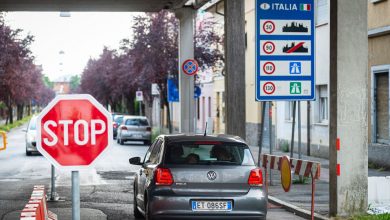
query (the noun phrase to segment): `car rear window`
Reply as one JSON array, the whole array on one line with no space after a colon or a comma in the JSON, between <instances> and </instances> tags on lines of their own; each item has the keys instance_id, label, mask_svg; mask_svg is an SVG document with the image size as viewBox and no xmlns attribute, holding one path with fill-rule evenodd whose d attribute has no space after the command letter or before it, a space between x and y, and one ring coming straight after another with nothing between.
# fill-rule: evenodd
<instances>
[{"instance_id":1,"label":"car rear window","mask_svg":"<svg viewBox=\"0 0 390 220\"><path fill-rule=\"evenodd\" d=\"M125 125L134 126L148 126L149 124L147 120L145 119L127 119Z\"/></svg>"},{"instance_id":2,"label":"car rear window","mask_svg":"<svg viewBox=\"0 0 390 220\"><path fill-rule=\"evenodd\" d=\"M165 156L165 164L189 164L208 165L212 164L225 165L255 165L252 155L247 145L241 144L228 143L218 142L182 142L178 143L172 143L167 145Z\"/></svg>"}]
</instances>

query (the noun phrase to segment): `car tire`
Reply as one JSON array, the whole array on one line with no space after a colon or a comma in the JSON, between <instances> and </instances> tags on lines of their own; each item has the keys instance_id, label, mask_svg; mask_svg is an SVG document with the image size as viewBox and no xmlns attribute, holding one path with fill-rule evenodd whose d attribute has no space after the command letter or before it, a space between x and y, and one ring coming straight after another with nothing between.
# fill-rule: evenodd
<instances>
[{"instance_id":1,"label":"car tire","mask_svg":"<svg viewBox=\"0 0 390 220\"><path fill-rule=\"evenodd\" d=\"M139 218L140 219L144 218L143 214L138 210L137 206L137 202L136 198L137 192L135 187L135 183L134 185L133 198L133 213L135 218Z\"/></svg>"},{"instance_id":2,"label":"car tire","mask_svg":"<svg viewBox=\"0 0 390 220\"><path fill-rule=\"evenodd\" d=\"M26 156L31 156L32 154L32 152L27 150L26 148Z\"/></svg>"},{"instance_id":3,"label":"car tire","mask_svg":"<svg viewBox=\"0 0 390 220\"><path fill-rule=\"evenodd\" d=\"M117 137L116 141L119 145L119 137Z\"/></svg>"},{"instance_id":4,"label":"car tire","mask_svg":"<svg viewBox=\"0 0 390 220\"><path fill-rule=\"evenodd\" d=\"M119 143L120 145L124 145L124 141L121 139L120 138Z\"/></svg>"}]
</instances>

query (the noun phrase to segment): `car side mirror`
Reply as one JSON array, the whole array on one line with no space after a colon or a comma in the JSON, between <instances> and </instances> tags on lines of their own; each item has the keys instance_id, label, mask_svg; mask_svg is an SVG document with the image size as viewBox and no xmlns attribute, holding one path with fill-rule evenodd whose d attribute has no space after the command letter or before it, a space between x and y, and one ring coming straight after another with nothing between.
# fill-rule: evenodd
<instances>
[{"instance_id":1,"label":"car side mirror","mask_svg":"<svg viewBox=\"0 0 390 220\"><path fill-rule=\"evenodd\" d=\"M142 165L141 160L141 158L139 157L134 157L129 159L129 163L133 165Z\"/></svg>"}]
</instances>

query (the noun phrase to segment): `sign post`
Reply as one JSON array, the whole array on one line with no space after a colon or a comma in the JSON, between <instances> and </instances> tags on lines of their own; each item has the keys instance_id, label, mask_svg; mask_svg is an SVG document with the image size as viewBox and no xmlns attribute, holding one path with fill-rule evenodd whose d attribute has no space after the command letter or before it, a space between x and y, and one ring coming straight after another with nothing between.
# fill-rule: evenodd
<instances>
[{"instance_id":1,"label":"sign post","mask_svg":"<svg viewBox=\"0 0 390 220\"><path fill-rule=\"evenodd\" d=\"M143 92L139 90L137 91L136 92L136 101L140 102L139 103L139 113L141 117L142 115L142 106L143 96Z\"/></svg>"},{"instance_id":2,"label":"sign post","mask_svg":"<svg viewBox=\"0 0 390 220\"><path fill-rule=\"evenodd\" d=\"M60 95L53 99L37 118L37 150L44 156L55 166L60 169L70 170L72 173L72 214L73 220L80 220L80 201L79 178L79 170L91 167L98 157L104 153L112 143L112 119L110 113L90 95Z\"/></svg>"}]
</instances>

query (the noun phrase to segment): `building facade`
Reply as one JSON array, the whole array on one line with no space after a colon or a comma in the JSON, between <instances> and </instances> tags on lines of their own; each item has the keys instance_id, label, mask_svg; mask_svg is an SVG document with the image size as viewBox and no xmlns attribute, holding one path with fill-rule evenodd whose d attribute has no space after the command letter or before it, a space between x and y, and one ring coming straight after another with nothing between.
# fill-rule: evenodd
<instances>
[{"instance_id":1,"label":"building facade","mask_svg":"<svg viewBox=\"0 0 390 220\"><path fill-rule=\"evenodd\" d=\"M303 154L308 154L307 145L310 136L310 155L328 158L329 152L329 104L328 100L329 94L329 68L330 62L329 47L330 43L329 36L329 0L315 0L315 5L316 13L315 20L316 24L315 37L316 42L315 55L316 63L315 67L316 75L316 100L309 102L304 101L296 103L296 120L294 142L294 152L298 151L298 107L300 104L301 120L301 150ZM277 148L284 150L291 150L291 146L293 114L293 102L276 102L276 124ZM310 130L310 134L308 134L308 127Z\"/></svg>"},{"instance_id":2,"label":"building facade","mask_svg":"<svg viewBox=\"0 0 390 220\"><path fill-rule=\"evenodd\" d=\"M368 0L368 46L369 44L368 68L370 92L369 96L371 105L369 106L370 118L368 131L369 135L369 161L382 166L390 167L390 163L388 159L390 156L390 149L389 116L390 112L389 103L389 83L390 61L390 1L386 0Z\"/></svg>"}]
</instances>

